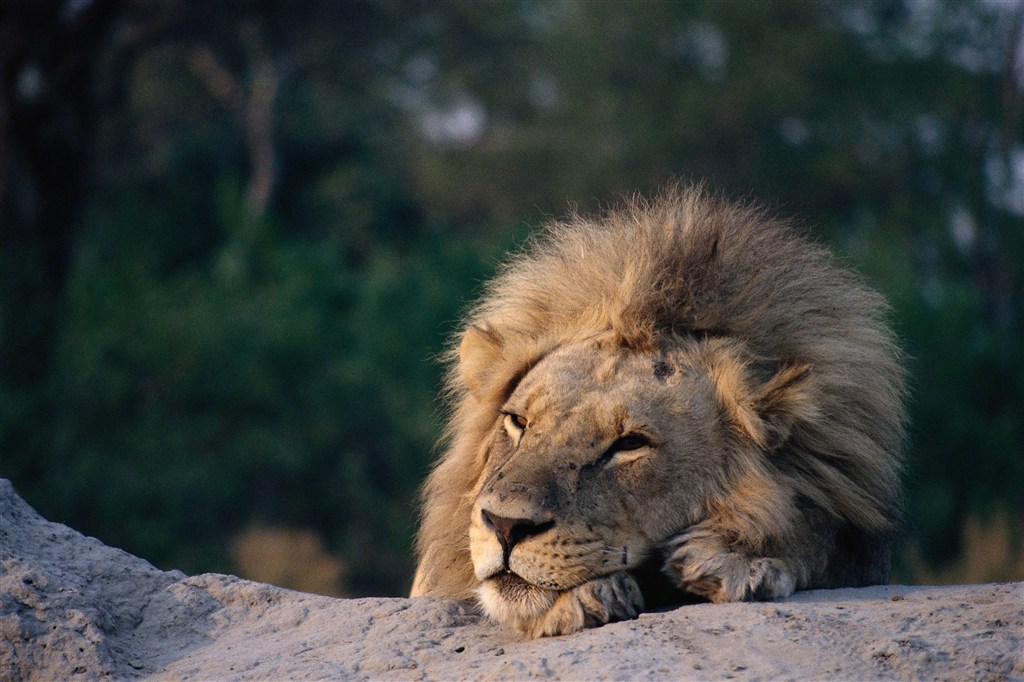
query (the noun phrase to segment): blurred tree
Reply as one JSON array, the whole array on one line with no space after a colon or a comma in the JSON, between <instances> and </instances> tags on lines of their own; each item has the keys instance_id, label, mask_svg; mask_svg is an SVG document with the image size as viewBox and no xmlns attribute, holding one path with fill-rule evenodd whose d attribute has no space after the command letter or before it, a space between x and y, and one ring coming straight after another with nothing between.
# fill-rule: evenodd
<instances>
[{"instance_id":1,"label":"blurred tree","mask_svg":"<svg viewBox=\"0 0 1024 682\"><path fill-rule=\"evenodd\" d=\"M888 293L916 375L908 495L914 556L937 565L952 558L967 518L1024 518L1024 360L1021 356L1024 177L1022 3L888 2L396 2L377 0L229 3L8 0L0 10L0 468L42 512L169 567L233 570L230 548L251 528L284 528L340 557L351 594L398 594L408 586L416 488L427 469L438 430L436 355L464 305L504 251L572 200L588 211L633 191L651 192L674 177L694 178L734 197L756 196L812 225Z\"/></svg>"},{"instance_id":2,"label":"blurred tree","mask_svg":"<svg viewBox=\"0 0 1024 682\"><path fill-rule=\"evenodd\" d=\"M94 135L101 115L100 99L115 101L117 96L97 94L94 75L119 8L111 2L76 8L57 2L12 2L0 6L0 245L0 403L0 451L45 453L48 445L35 428L49 419L48 397L42 388L50 368L51 352L60 322L61 301L69 273L76 224L91 186Z\"/></svg>"}]
</instances>

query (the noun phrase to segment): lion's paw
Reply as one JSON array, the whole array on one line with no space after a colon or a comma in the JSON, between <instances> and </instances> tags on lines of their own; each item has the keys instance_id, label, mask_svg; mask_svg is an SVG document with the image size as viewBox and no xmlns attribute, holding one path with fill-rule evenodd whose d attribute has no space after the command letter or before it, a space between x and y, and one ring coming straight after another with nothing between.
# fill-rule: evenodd
<instances>
[{"instance_id":1,"label":"lion's paw","mask_svg":"<svg viewBox=\"0 0 1024 682\"><path fill-rule=\"evenodd\" d=\"M626 573L617 573L595 579L560 594L551 608L525 629L524 633L531 637L555 636L569 634L587 628L595 627L608 623L636 618L644 606L642 594L634 578Z\"/></svg>"},{"instance_id":2,"label":"lion's paw","mask_svg":"<svg viewBox=\"0 0 1024 682\"><path fill-rule=\"evenodd\" d=\"M667 543L665 572L685 590L717 603L751 600L771 600L785 598L794 592L797 582L783 559L768 557L752 557L732 549L713 531L695 529L675 537Z\"/></svg>"}]
</instances>

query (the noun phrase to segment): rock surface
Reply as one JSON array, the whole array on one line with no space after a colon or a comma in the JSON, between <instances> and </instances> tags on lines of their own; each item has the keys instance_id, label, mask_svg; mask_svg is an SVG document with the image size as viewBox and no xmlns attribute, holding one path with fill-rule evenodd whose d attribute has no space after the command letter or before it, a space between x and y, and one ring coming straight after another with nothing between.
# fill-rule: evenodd
<instances>
[{"instance_id":1,"label":"rock surface","mask_svg":"<svg viewBox=\"0 0 1024 682\"><path fill-rule=\"evenodd\" d=\"M41 517L16 495L8 480L0 480L0 679L324 679L500 679L549 678L572 679L1024 679L1024 583L939 587L886 586L800 593L785 602L687 606L565 637L524 642L479 618L470 606L457 602L423 599L331 599L215 574L192 576L159 570L144 561Z\"/></svg>"}]
</instances>

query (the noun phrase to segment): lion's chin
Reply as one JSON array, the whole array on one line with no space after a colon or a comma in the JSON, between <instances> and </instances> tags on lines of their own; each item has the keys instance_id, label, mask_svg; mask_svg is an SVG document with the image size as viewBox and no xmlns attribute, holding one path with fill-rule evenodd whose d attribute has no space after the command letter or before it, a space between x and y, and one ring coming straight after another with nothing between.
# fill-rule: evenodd
<instances>
[{"instance_id":1,"label":"lion's chin","mask_svg":"<svg viewBox=\"0 0 1024 682\"><path fill-rule=\"evenodd\" d=\"M542 615L551 609L561 592L539 587L508 571L504 571L485 580L477 589L478 600L485 614L494 621L523 631Z\"/></svg>"}]
</instances>

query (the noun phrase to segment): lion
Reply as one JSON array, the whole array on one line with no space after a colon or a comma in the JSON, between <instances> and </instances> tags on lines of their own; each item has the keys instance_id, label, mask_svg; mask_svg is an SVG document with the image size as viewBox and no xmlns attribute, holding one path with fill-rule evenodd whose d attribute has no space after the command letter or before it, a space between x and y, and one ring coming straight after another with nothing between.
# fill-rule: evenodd
<instances>
[{"instance_id":1,"label":"lion","mask_svg":"<svg viewBox=\"0 0 1024 682\"><path fill-rule=\"evenodd\" d=\"M905 421L905 375L901 350L888 324L886 300L797 229L757 207L712 197L702 187L674 186L652 201L634 199L595 218L573 217L550 225L504 266L475 305L449 353L446 393L451 409L442 455L425 484L412 595L475 600L488 617L529 637L560 635L638 616L647 604L783 599L797 590L885 583L902 511L900 480Z\"/></svg>"}]
</instances>

